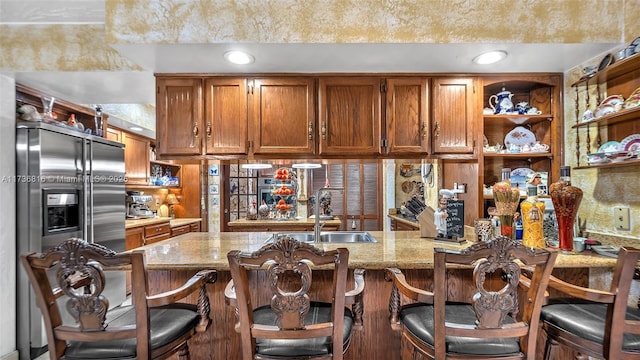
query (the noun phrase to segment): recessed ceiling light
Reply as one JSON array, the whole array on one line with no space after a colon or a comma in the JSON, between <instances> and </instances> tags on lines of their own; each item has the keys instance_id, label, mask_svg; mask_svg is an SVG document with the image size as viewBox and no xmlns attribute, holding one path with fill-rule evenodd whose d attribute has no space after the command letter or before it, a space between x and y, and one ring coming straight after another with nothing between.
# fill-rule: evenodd
<instances>
[{"instance_id":1,"label":"recessed ceiling light","mask_svg":"<svg viewBox=\"0 0 640 360\"><path fill-rule=\"evenodd\" d=\"M507 52L502 50L496 50L477 55L473 60L474 63L482 65L491 64L495 63L502 60L508 56Z\"/></svg>"},{"instance_id":2,"label":"recessed ceiling light","mask_svg":"<svg viewBox=\"0 0 640 360\"><path fill-rule=\"evenodd\" d=\"M241 164L241 168L246 169L267 169L272 168L272 165L271 164L261 163L248 163L246 164Z\"/></svg>"},{"instance_id":3,"label":"recessed ceiling light","mask_svg":"<svg viewBox=\"0 0 640 360\"><path fill-rule=\"evenodd\" d=\"M132 126L128 128L131 130L136 131L142 131L143 129L143 128L136 126Z\"/></svg>"},{"instance_id":4,"label":"recessed ceiling light","mask_svg":"<svg viewBox=\"0 0 640 360\"><path fill-rule=\"evenodd\" d=\"M230 62L234 64L244 65L248 64L253 63L254 59L254 57L249 54L246 53L241 51L229 51L224 54L225 59Z\"/></svg>"},{"instance_id":5,"label":"recessed ceiling light","mask_svg":"<svg viewBox=\"0 0 640 360\"><path fill-rule=\"evenodd\" d=\"M321 164L313 163L295 163L297 164L293 164L292 167L298 169L312 169L321 168L322 166Z\"/></svg>"}]
</instances>

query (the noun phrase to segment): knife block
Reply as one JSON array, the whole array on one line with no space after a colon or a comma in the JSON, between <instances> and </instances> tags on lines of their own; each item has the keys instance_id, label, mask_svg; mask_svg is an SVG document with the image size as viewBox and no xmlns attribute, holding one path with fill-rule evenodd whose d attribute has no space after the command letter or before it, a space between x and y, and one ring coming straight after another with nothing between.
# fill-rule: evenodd
<instances>
[{"instance_id":1,"label":"knife block","mask_svg":"<svg viewBox=\"0 0 640 360\"><path fill-rule=\"evenodd\" d=\"M424 237L429 238L435 238L437 235L437 230L434 221L434 216L435 210L428 206L417 216L417 218L420 228L420 236L424 238Z\"/></svg>"}]
</instances>

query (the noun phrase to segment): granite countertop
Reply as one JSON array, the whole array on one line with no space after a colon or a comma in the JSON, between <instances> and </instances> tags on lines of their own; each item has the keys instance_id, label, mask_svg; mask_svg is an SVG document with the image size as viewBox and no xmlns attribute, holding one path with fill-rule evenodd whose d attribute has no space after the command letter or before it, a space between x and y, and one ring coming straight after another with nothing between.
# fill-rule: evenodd
<instances>
[{"instance_id":1,"label":"granite countertop","mask_svg":"<svg viewBox=\"0 0 640 360\"><path fill-rule=\"evenodd\" d=\"M167 269L196 270L206 268L228 270L227 253L232 250L255 251L264 245L264 241L272 234L263 232L192 232L139 248L146 250L146 260L149 269ZM328 250L346 246L350 251L349 268L382 269L389 267L396 267L405 269L416 268L433 268L433 249L437 247L452 249L461 249L472 244L469 240L462 244L441 242L426 238L420 238L420 233L415 231L370 231L378 243L316 244L320 248ZM617 259L590 253L570 254L561 254L557 258L556 267L565 268L579 267L612 268Z\"/></svg>"},{"instance_id":2,"label":"granite countertop","mask_svg":"<svg viewBox=\"0 0 640 360\"><path fill-rule=\"evenodd\" d=\"M175 227L189 224L199 222L203 219L199 218L179 218L173 219L170 217L156 217L158 218L138 219L125 219L125 229L156 224L165 222L169 222L171 227Z\"/></svg>"},{"instance_id":3,"label":"granite countertop","mask_svg":"<svg viewBox=\"0 0 640 360\"><path fill-rule=\"evenodd\" d=\"M301 219L294 219L278 220L274 219L262 220L254 220L240 219L228 222L228 227L261 227L271 225L285 226L290 225L315 225L315 218L303 218ZM332 225L341 226L341 219L334 219L332 220L321 220L319 221L326 224L324 225Z\"/></svg>"}]
</instances>

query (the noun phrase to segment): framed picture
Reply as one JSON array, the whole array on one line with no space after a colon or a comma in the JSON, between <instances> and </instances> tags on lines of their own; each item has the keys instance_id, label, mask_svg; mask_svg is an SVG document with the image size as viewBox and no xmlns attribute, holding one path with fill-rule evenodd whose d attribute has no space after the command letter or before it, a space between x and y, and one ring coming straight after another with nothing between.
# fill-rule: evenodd
<instances>
[{"instance_id":1,"label":"framed picture","mask_svg":"<svg viewBox=\"0 0 640 360\"><path fill-rule=\"evenodd\" d=\"M214 165L209 165L209 175L212 176L218 176L219 174L219 168L217 164L212 164Z\"/></svg>"},{"instance_id":2,"label":"framed picture","mask_svg":"<svg viewBox=\"0 0 640 360\"><path fill-rule=\"evenodd\" d=\"M537 188L537 195L539 196L544 195L548 195L548 190L547 185L538 185Z\"/></svg>"},{"instance_id":3,"label":"framed picture","mask_svg":"<svg viewBox=\"0 0 640 360\"><path fill-rule=\"evenodd\" d=\"M210 194L214 195L219 194L219 185L217 184L211 184L213 185L209 185L209 194Z\"/></svg>"}]
</instances>

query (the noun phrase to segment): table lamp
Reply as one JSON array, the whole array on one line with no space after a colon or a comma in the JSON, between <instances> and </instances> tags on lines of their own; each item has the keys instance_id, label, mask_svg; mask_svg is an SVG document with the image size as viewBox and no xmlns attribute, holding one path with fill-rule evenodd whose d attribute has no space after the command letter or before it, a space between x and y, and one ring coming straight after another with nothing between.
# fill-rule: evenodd
<instances>
[{"instance_id":1,"label":"table lamp","mask_svg":"<svg viewBox=\"0 0 640 360\"><path fill-rule=\"evenodd\" d=\"M169 214L172 219L175 219L174 205L180 204L175 194L170 193L170 194L167 195L167 202L170 206L170 209Z\"/></svg>"}]
</instances>

